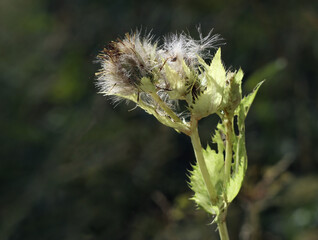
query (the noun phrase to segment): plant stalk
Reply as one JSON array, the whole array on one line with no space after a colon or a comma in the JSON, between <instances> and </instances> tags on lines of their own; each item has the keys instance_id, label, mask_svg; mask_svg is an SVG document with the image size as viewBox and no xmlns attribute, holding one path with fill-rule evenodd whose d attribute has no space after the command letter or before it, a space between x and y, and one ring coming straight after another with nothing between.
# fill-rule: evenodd
<instances>
[{"instance_id":1,"label":"plant stalk","mask_svg":"<svg viewBox=\"0 0 318 240\"><path fill-rule=\"evenodd\" d=\"M224 120L226 139L225 153L224 174L224 189L228 189L226 187L229 182L230 182L231 176L231 169L233 153L232 150L232 139L231 139L233 134L232 121L232 116L226 112ZM219 233L221 240L229 240L229 237L226 222L227 209L228 205L227 193L225 192L224 191L225 204L223 213L220 217L220 220L217 222L218 226Z\"/></svg>"},{"instance_id":2,"label":"plant stalk","mask_svg":"<svg viewBox=\"0 0 318 240\"><path fill-rule=\"evenodd\" d=\"M226 134L226 142L225 157L225 161L224 170L225 168L224 177L224 185L226 186L229 182L231 178L231 173L232 157L233 153L232 152L232 143L231 139L232 133L232 121L231 117L227 114L225 116L224 122ZM227 198L226 201L227 203Z\"/></svg>"},{"instance_id":3,"label":"plant stalk","mask_svg":"<svg viewBox=\"0 0 318 240\"><path fill-rule=\"evenodd\" d=\"M218 223L218 227L220 238L222 240L229 240L229 237L226 223L225 219L219 222Z\"/></svg>"},{"instance_id":4,"label":"plant stalk","mask_svg":"<svg viewBox=\"0 0 318 240\"><path fill-rule=\"evenodd\" d=\"M193 147L195 154L195 156L199 166L199 168L201 172L206 186L212 203L215 204L217 203L217 194L215 189L211 182L210 177L205 160L204 161L203 151L198 131L198 120L193 118L191 120L191 131L190 136Z\"/></svg>"},{"instance_id":5,"label":"plant stalk","mask_svg":"<svg viewBox=\"0 0 318 240\"><path fill-rule=\"evenodd\" d=\"M191 131L190 135L197 162L198 162L199 168L201 172L206 186L211 200L212 204L216 204L217 202L217 194L215 189L211 182L210 177L205 160L204 161L203 150L198 131L198 120L193 118L191 120ZM226 208L220 219L221 220L217 222L218 226L219 233L221 240L229 240L229 237L226 222L225 220L226 216ZM232 155L232 150L231 152L231 157Z\"/></svg>"}]
</instances>

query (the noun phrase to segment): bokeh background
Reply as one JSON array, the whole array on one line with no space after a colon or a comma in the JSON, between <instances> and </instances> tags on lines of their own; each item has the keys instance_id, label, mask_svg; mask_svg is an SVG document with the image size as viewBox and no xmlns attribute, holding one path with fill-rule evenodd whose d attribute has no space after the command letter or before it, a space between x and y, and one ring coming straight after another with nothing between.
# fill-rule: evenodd
<instances>
[{"instance_id":1,"label":"bokeh background","mask_svg":"<svg viewBox=\"0 0 318 240\"><path fill-rule=\"evenodd\" d=\"M115 107L101 95L96 94L94 74L100 66L93 63L98 52L109 42L136 28L151 29L157 37L173 32L188 31L193 37L198 38L196 28L200 23L204 35L214 28L214 33L220 33L227 44L221 49L226 67L241 68L245 71L244 90L247 94L259 81L266 79L247 118L247 144L249 167L243 189L229 210L228 226L232 240L318 240L318 234L318 110L318 1L248 0L231 0L227 1L205 0L147 1L137 0L0 0L0 225L0 240L106 240L199 240L218 239L215 225L210 225L212 218L197 208L189 199L192 194L187 185L187 174L194 157L189 139L158 123L155 119L138 109L129 112L134 106L122 104ZM208 143L217 119L210 117L201 122L200 131L204 145Z\"/></svg>"}]
</instances>

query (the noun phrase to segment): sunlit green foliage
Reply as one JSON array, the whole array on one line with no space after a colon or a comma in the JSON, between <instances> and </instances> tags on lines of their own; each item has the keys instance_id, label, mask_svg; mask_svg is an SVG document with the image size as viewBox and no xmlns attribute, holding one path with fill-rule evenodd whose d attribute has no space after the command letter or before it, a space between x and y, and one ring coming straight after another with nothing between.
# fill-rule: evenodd
<instances>
[{"instance_id":1,"label":"sunlit green foliage","mask_svg":"<svg viewBox=\"0 0 318 240\"><path fill-rule=\"evenodd\" d=\"M236 124L233 128L237 128L238 134L232 134L231 139L232 143L233 159L231 170L231 175L230 182L224 182L224 154L225 146L224 135L225 131L224 126L220 123L218 124L211 142L217 145L217 151L213 150L208 146L206 150L204 150L204 157L207 164L211 179L211 181L217 192L218 196L218 201L216 205L212 204L211 200L198 165L194 165L193 169L190 173L190 187L195 193L192 199L201 207L206 211L218 217L218 215L224 206L232 202L240 190L243 182L247 165L247 157L245 143L245 119L258 90L262 83L259 83L252 93L242 99L242 101L235 110ZM240 82L243 76L240 69L238 80ZM241 93L241 89L237 92ZM239 83L239 90L241 87Z\"/></svg>"},{"instance_id":2,"label":"sunlit green foliage","mask_svg":"<svg viewBox=\"0 0 318 240\"><path fill-rule=\"evenodd\" d=\"M188 240L217 238L215 230L208 225L212 219L203 211L193 211L194 203L188 200L192 195L185 181L185 176L194 158L189 141L185 136L178 134L137 110L131 111L135 106L118 105L115 109L100 96L96 96L94 84L94 73L98 67L92 64L98 51L109 41L131 29L142 26L153 31L158 36L188 28L191 35L196 36L195 26L201 22L203 33L212 28L223 36L227 44L222 47L222 53L226 68L243 69L245 74L243 81L243 92L250 93L260 79L267 79L256 99L246 121L247 128L246 136L249 167L242 190L231 206L229 230L235 235L245 236L249 229L257 229L259 239L309 240L317 237L317 162L318 150L314 144L318 142L317 85L317 0L291 1L287 4L281 1L139 1L99 1L0 0L0 9L0 76L0 130L1 183L0 230L1 239L31 240L56 239L74 240L89 239L170 240L177 239ZM292 162L274 182L263 175L269 167L287 158ZM211 126L217 120L212 117L202 120L199 131L204 144L210 141ZM254 214L250 222L248 209L252 209ZM263 197L267 191L269 197ZM246 228L239 228L247 223Z\"/></svg>"}]
</instances>

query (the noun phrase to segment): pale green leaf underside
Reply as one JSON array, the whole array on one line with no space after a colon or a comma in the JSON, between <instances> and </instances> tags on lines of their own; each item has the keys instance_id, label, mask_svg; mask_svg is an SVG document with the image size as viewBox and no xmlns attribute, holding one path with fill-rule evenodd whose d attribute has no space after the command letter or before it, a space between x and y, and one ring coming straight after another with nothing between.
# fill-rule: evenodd
<instances>
[{"instance_id":1,"label":"pale green leaf underside","mask_svg":"<svg viewBox=\"0 0 318 240\"><path fill-rule=\"evenodd\" d=\"M216 214L219 212L219 208L222 202L219 202L217 205L213 206L210 200L210 198L200 170L197 164L195 164L191 172L190 179L190 187L195 193L192 199L201 207L206 211L211 214ZM223 154L217 153L208 146L207 149L203 151L204 158L206 163L212 184L217 191L217 194L220 195L222 194L223 182L223 169L224 163L223 158Z\"/></svg>"}]
</instances>

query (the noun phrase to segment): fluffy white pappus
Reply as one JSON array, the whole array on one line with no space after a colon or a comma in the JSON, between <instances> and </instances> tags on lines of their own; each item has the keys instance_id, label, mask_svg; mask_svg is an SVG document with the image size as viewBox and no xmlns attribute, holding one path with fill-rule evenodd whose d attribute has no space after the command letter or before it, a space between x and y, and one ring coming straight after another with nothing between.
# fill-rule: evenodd
<instances>
[{"instance_id":1,"label":"fluffy white pappus","mask_svg":"<svg viewBox=\"0 0 318 240\"><path fill-rule=\"evenodd\" d=\"M100 90L104 95L117 95L121 97L134 94L138 94L138 85L142 77L149 77L152 73L152 69L158 65L158 58L156 46L156 43L152 43L153 38L150 33L142 38L139 32L130 34L126 34L124 39L111 42L98 56L98 61L101 65L101 69L97 74L97 82L96 84Z\"/></svg>"},{"instance_id":2,"label":"fluffy white pappus","mask_svg":"<svg viewBox=\"0 0 318 240\"><path fill-rule=\"evenodd\" d=\"M180 33L172 34L164 38L164 43L161 48L160 52L164 59L166 59L167 63L176 70L182 70L182 61L185 61L186 64L191 67L194 67L198 65L198 56L204 59L212 57L210 53L210 49L217 48L217 44L221 39L219 35L212 35L212 29L204 38L201 32L200 28L198 28L200 39L198 40L193 39L190 35L184 33L184 32Z\"/></svg>"},{"instance_id":3,"label":"fluffy white pappus","mask_svg":"<svg viewBox=\"0 0 318 240\"><path fill-rule=\"evenodd\" d=\"M123 76L123 72L118 70L118 67L111 61L105 60L101 62L102 68L96 75L97 75L97 80L96 85L99 89L100 93L104 94L105 95L120 95L125 96L134 94L137 90L135 86L132 83L131 85L127 76ZM116 98L117 97L113 98L115 100Z\"/></svg>"},{"instance_id":4,"label":"fluffy white pappus","mask_svg":"<svg viewBox=\"0 0 318 240\"><path fill-rule=\"evenodd\" d=\"M141 37L141 31L136 31L135 33L131 33L133 36L134 41L135 53L140 59L138 60L142 60L147 68L148 71L151 71L153 68L158 66L159 57L157 51L157 47L158 41L154 39L154 35L150 32Z\"/></svg>"}]
</instances>

